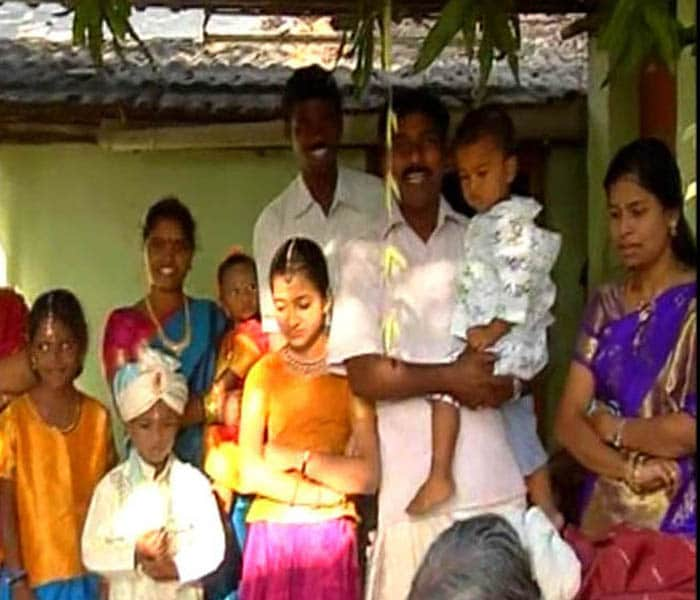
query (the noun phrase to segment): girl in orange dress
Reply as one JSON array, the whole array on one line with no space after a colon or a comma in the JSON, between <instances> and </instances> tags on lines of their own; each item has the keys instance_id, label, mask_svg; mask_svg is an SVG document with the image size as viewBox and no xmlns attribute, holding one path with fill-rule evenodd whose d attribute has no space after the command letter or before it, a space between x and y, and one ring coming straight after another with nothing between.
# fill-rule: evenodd
<instances>
[{"instance_id":1,"label":"girl in orange dress","mask_svg":"<svg viewBox=\"0 0 700 600\"><path fill-rule=\"evenodd\" d=\"M114 456L109 413L100 402L87 396L76 388L74 381L80 374L87 346L87 326L81 306L73 294L65 290L53 290L39 297L33 306L29 318L29 358L38 383L26 393L13 401L0 417L0 540L5 551L5 576L0 585L11 585L11 597L15 600L54 600L66 598L73 600L97 600L100 584L96 576L87 573L81 562L80 537L92 492L97 483L113 464Z\"/></svg>"},{"instance_id":2,"label":"girl in orange dress","mask_svg":"<svg viewBox=\"0 0 700 600\"><path fill-rule=\"evenodd\" d=\"M352 394L347 378L329 373L326 368L327 323L331 306L327 268L321 249L311 240L296 237L282 245L271 263L270 284L279 328L287 343L280 351L268 353L251 368L243 393L240 439L241 455L240 490L257 495L247 516L248 530L244 553L240 600L292 600L296 598L322 598L326 600L359 600L360 584L355 532L357 513L348 495L374 493L378 482L379 460L374 406Z\"/></svg>"}]
</instances>

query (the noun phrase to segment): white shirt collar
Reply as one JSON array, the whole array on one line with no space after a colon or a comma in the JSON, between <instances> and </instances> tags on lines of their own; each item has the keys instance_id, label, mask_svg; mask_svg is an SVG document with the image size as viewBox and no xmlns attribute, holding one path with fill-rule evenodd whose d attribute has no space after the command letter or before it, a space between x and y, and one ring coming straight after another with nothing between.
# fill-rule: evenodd
<instances>
[{"instance_id":1,"label":"white shirt collar","mask_svg":"<svg viewBox=\"0 0 700 600\"><path fill-rule=\"evenodd\" d=\"M347 172L345 168L338 166L338 172L336 186L332 203L328 215L332 214L339 204L343 204L357 210L363 210L362 199L358 197L349 189ZM300 172L295 179L293 184L295 188L292 198L292 213L296 219L300 217L316 204L316 202L308 189Z\"/></svg>"},{"instance_id":2,"label":"white shirt collar","mask_svg":"<svg viewBox=\"0 0 700 600\"><path fill-rule=\"evenodd\" d=\"M148 482L161 482L165 480L169 477L174 460L172 452L168 458L165 466L157 476L155 474L156 468L143 460L134 447L132 450L135 456L135 465L140 471L142 479Z\"/></svg>"},{"instance_id":3,"label":"white shirt collar","mask_svg":"<svg viewBox=\"0 0 700 600\"><path fill-rule=\"evenodd\" d=\"M439 203L437 224L434 232L439 231L444 225L446 221L457 222L455 223L466 224L467 220L463 215L455 211L449 204L441 194ZM395 227L403 225L411 227L406 221L397 201L392 199L391 214L387 216L384 226L381 231L381 236L384 240Z\"/></svg>"}]
</instances>

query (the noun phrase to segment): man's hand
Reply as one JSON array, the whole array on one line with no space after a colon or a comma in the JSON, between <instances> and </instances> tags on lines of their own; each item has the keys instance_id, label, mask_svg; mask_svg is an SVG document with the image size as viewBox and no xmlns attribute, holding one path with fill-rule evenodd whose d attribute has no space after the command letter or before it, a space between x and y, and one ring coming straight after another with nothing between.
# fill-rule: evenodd
<instances>
[{"instance_id":1,"label":"man's hand","mask_svg":"<svg viewBox=\"0 0 700 600\"><path fill-rule=\"evenodd\" d=\"M492 354L483 352L476 352L466 347L452 365L449 385L450 389L450 395L461 404L471 409L476 409L484 407L497 408L503 403L512 397L513 392L512 383L512 378L508 376L493 376L493 367L496 358Z\"/></svg>"}]
</instances>

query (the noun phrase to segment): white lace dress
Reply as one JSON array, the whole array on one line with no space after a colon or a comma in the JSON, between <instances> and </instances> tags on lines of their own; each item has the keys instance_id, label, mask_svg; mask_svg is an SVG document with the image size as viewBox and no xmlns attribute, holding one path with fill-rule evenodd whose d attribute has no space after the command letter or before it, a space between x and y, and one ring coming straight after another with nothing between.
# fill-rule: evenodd
<instances>
[{"instance_id":1,"label":"white lace dress","mask_svg":"<svg viewBox=\"0 0 700 600\"><path fill-rule=\"evenodd\" d=\"M484 213L474 216L469 223L464 240L465 251L463 264L457 279L457 299L451 326L451 333L464 341L468 329L499 319L512 323L510 331L496 342L490 349L497 357L493 373L530 380L546 366L548 360L546 328L554 321L550 310L555 300L556 289L550 275L561 245L561 235L536 226L534 220L542 208L533 198L512 196ZM502 410L509 439L522 473L528 475L546 462L546 454L538 437L532 396L526 396L503 405Z\"/></svg>"}]
</instances>

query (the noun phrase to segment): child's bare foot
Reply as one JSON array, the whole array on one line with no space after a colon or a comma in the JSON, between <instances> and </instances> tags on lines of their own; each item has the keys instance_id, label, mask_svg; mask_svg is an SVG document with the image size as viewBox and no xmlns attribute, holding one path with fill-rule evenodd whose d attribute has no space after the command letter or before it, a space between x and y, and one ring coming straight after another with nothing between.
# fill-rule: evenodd
<instances>
[{"instance_id":1,"label":"child's bare foot","mask_svg":"<svg viewBox=\"0 0 700 600\"><path fill-rule=\"evenodd\" d=\"M454 480L450 477L443 477L437 474L431 473L428 478L422 485L407 507L406 512L411 515L420 515L425 513L434 507L450 498L453 495L455 488Z\"/></svg>"}]
</instances>

